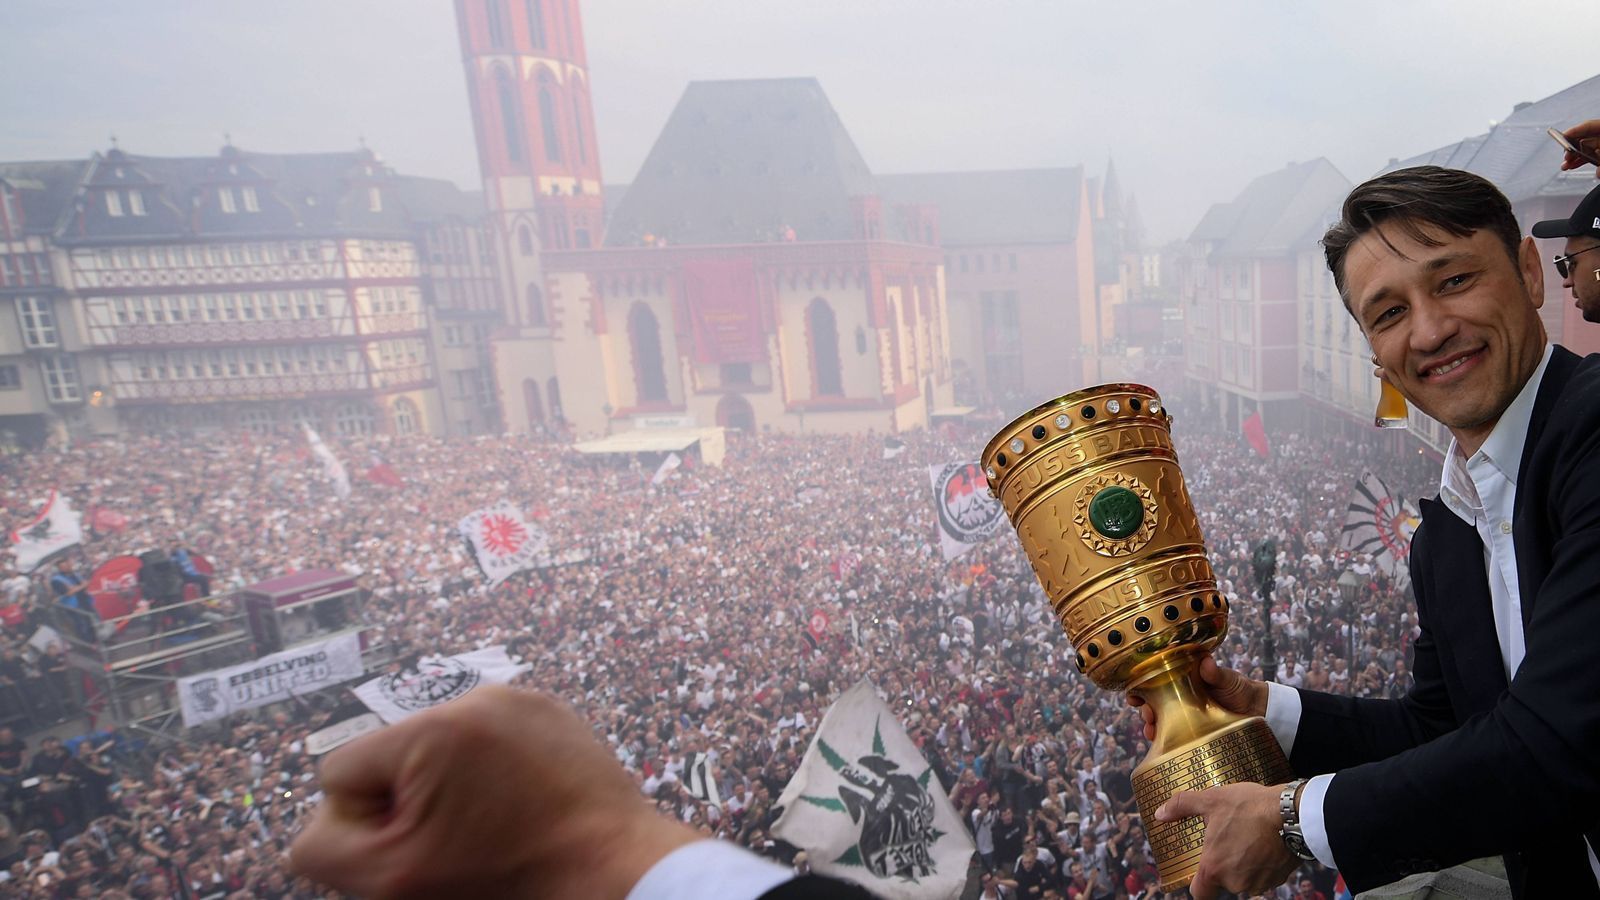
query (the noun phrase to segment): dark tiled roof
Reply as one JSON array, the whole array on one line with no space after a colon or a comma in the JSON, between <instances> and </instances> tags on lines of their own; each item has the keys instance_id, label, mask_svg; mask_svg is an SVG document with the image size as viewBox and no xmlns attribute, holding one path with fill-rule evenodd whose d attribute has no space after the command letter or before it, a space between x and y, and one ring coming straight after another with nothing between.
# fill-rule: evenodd
<instances>
[{"instance_id":1,"label":"dark tiled roof","mask_svg":"<svg viewBox=\"0 0 1600 900\"><path fill-rule=\"evenodd\" d=\"M1214 253L1225 256L1259 256L1283 254L1294 248L1306 233L1322 223L1329 207L1341 202L1352 184L1325 159L1320 158L1304 163L1297 163L1256 178L1231 203L1214 205L1191 236L1191 240L1217 242Z\"/></svg>"},{"instance_id":2,"label":"dark tiled roof","mask_svg":"<svg viewBox=\"0 0 1600 900\"><path fill-rule=\"evenodd\" d=\"M40 186L23 195L30 229L47 220L57 239L67 243L209 237L361 234L378 236L411 234L416 224L448 216L475 218L483 213L482 196L466 193L441 180L398 176L368 150L335 153L261 154L228 147L214 157L146 157L115 150L78 162L0 164L0 176ZM138 216L125 207L123 216L111 216L101 195L105 189L139 189L146 213ZM217 192L222 187L234 188L234 212L225 212ZM254 191L256 210L249 209L241 191L247 186ZM379 189L379 207L373 210L369 190Z\"/></svg>"},{"instance_id":3,"label":"dark tiled roof","mask_svg":"<svg viewBox=\"0 0 1600 900\"><path fill-rule=\"evenodd\" d=\"M1595 76L1533 103L1523 105L1487 133L1383 167L1384 172L1413 165L1431 164L1466 169L1495 182L1514 203L1540 195L1581 196L1594 187L1593 173L1587 170L1565 173L1558 170L1563 152L1545 131L1551 127L1563 129L1595 116L1600 106L1600 76Z\"/></svg>"},{"instance_id":4,"label":"dark tiled roof","mask_svg":"<svg viewBox=\"0 0 1600 900\"><path fill-rule=\"evenodd\" d=\"M1076 239L1084 187L1083 167L889 175L877 177L878 189L887 203L933 203L939 211L941 241L944 246L1040 242L1069 242Z\"/></svg>"},{"instance_id":5,"label":"dark tiled roof","mask_svg":"<svg viewBox=\"0 0 1600 900\"><path fill-rule=\"evenodd\" d=\"M22 206L24 221L24 229L27 233L44 234L54 233L65 220L73 198L88 166L88 161L0 162L0 181L4 181L16 191Z\"/></svg>"},{"instance_id":6,"label":"dark tiled roof","mask_svg":"<svg viewBox=\"0 0 1600 900\"><path fill-rule=\"evenodd\" d=\"M611 213L606 243L618 246L635 245L648 233L678 244L744 243L775 239L785 225L793 228L800 241L850 239L854 233L851 199L873 193L872 174L815 78L693 82L687 87L632 184Z\"/></svg>"}]
</instances>

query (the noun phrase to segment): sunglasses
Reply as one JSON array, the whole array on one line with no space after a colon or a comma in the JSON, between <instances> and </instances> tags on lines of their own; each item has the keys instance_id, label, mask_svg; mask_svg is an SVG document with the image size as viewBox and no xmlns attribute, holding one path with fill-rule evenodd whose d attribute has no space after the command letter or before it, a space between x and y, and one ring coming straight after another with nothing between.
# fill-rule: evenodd
<instances>
[{"instance_id":1,"label":"sunglasses","mask_svg":"<svg viewBox=\"0 0 1600 900\"><path fill-rule=\"evenodd\" d=\"M1554 257L1553 261L1559 275L1564 279L1569 277L1576 268L1573 262L1573 258L1579 255L1596 249L1600 249L1600 245L1587 248L1575 252ZM1596 279L1600 279L1599 274Z\"/></svg>"}]
</instances>

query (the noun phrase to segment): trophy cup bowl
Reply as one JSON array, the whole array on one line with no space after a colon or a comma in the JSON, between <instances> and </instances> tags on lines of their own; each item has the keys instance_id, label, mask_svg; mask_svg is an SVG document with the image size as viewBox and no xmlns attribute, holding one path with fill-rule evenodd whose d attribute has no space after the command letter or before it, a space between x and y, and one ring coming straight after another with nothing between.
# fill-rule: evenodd
<instances>
[{"instance_id":1,"label":"trophy cup bowl","mask_svg":"<svg viewBox=\"0 0 1600 900\"><path fill-rule=\"evenodd\" d=\"M1199 659L1222 641L1228 627L1228 601L1220 594L1170 437L1171 417L1152 388L1134 384L1106 384L1059 397L1015 419L986 444L981 460L992 494L1001 502L1074 650L1077 668L1102 689L1135 692L1156 712L1156 738L1132 777L1137 802L1165 892L1185 886L1194 875L1203 848L1204 824L1197 816L1171 823L1156 822L1153 812L1176 792L1237 782L1282 783L1293 778L1288 762L1263 718L1239 716L1212 703L1196 671Z\"/></svg>"}]
</instances>

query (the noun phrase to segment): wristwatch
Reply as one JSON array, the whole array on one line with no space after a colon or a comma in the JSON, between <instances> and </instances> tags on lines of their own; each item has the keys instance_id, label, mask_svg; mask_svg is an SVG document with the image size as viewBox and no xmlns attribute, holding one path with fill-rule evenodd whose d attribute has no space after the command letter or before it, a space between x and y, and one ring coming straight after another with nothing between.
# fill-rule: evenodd
<instances>
[{"instance_id":1,"label":"wristwatch","mask_svg":"<svg viewBox=\"0 0 1600 900\"><path fill-rule=\"evenodd\" d=\"M1296 804L1297 794L1306 779L1298 779L1286 785L1280 796L1280 810L1282 821L1279 834L1285 845L1294 855L1303 860L1312 861L1316 859L1305 841Z\"/></svg>"}]
</instances>

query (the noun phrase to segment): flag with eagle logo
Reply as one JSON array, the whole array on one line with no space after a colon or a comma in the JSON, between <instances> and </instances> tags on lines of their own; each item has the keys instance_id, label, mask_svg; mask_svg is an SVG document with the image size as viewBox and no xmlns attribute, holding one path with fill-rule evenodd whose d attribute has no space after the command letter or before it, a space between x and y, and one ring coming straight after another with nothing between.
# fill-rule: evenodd
<instances>
[{"instance_id":1,"label":"flag with eagle logo","mask_svg":"<svg viewBox=\"0 0 1600 900\"><path fill-rule=\"evenodd\" d=\"M777 802L784 810L770 832L808 852L813 871L860 884L885 900L951 900L961 894L975 847L959 816L927 762L869 680L863 679L843 694L825 714L799 768Z\"/></svg>"},{"instance_id":2,"label":"flag with eagle logo","mask_svg":"<svg viewBox=\"0 0 1600 900\"><path fill-rule=\"evenodd\" d=\"M1366 471L1353 489L1339 543L1340 548L1351 552L1372 554L1376 564L1402 589L1410 582L1408 563L1412 537L1420 522L1420 514L1411 503L1399 497L1374 473Z\"/></svg>"},{"instance_id":3,"label":"flag with eagle logo","mask_svg":"<svg viewBox=\"0 0 1600 900\"><path fill-rule=\"evenodd\" d=\"M11 550L16 560L16 568L23 573L32 572L49 560L67 550L80 544L82 540L82 525L80 515L72 509L69 500L52 489L37 516L11 533Z\"/></svg>"},{"instance_id":4,"label":"flag with eagle logo","mask_svg":"<svg viewBox=\"0 0 1600 900\"><path fill-rule=\"evenodd\" d=\"M459 530L479 568L489 580L491 587L496 587L517 571L532 568L548 558L548 535L542 528L526 521L521 511L504 500L496 504L473 512L460 521Z\"/></svg>"},{"instance_id":5,"label":"flag with eagle logo","mask_svg":"<svg viewBox=\"0 0 1600 900\"><path fill-rule=\"evenodd\" d=\"M990 495L986 476L977 462L958 462L941 465L930 465L929 472L933 489L940 544L944 560L948 561L959 557L994 534L1005 521L1004 511L997 500Z\"/></svg>"}]
</instances>

